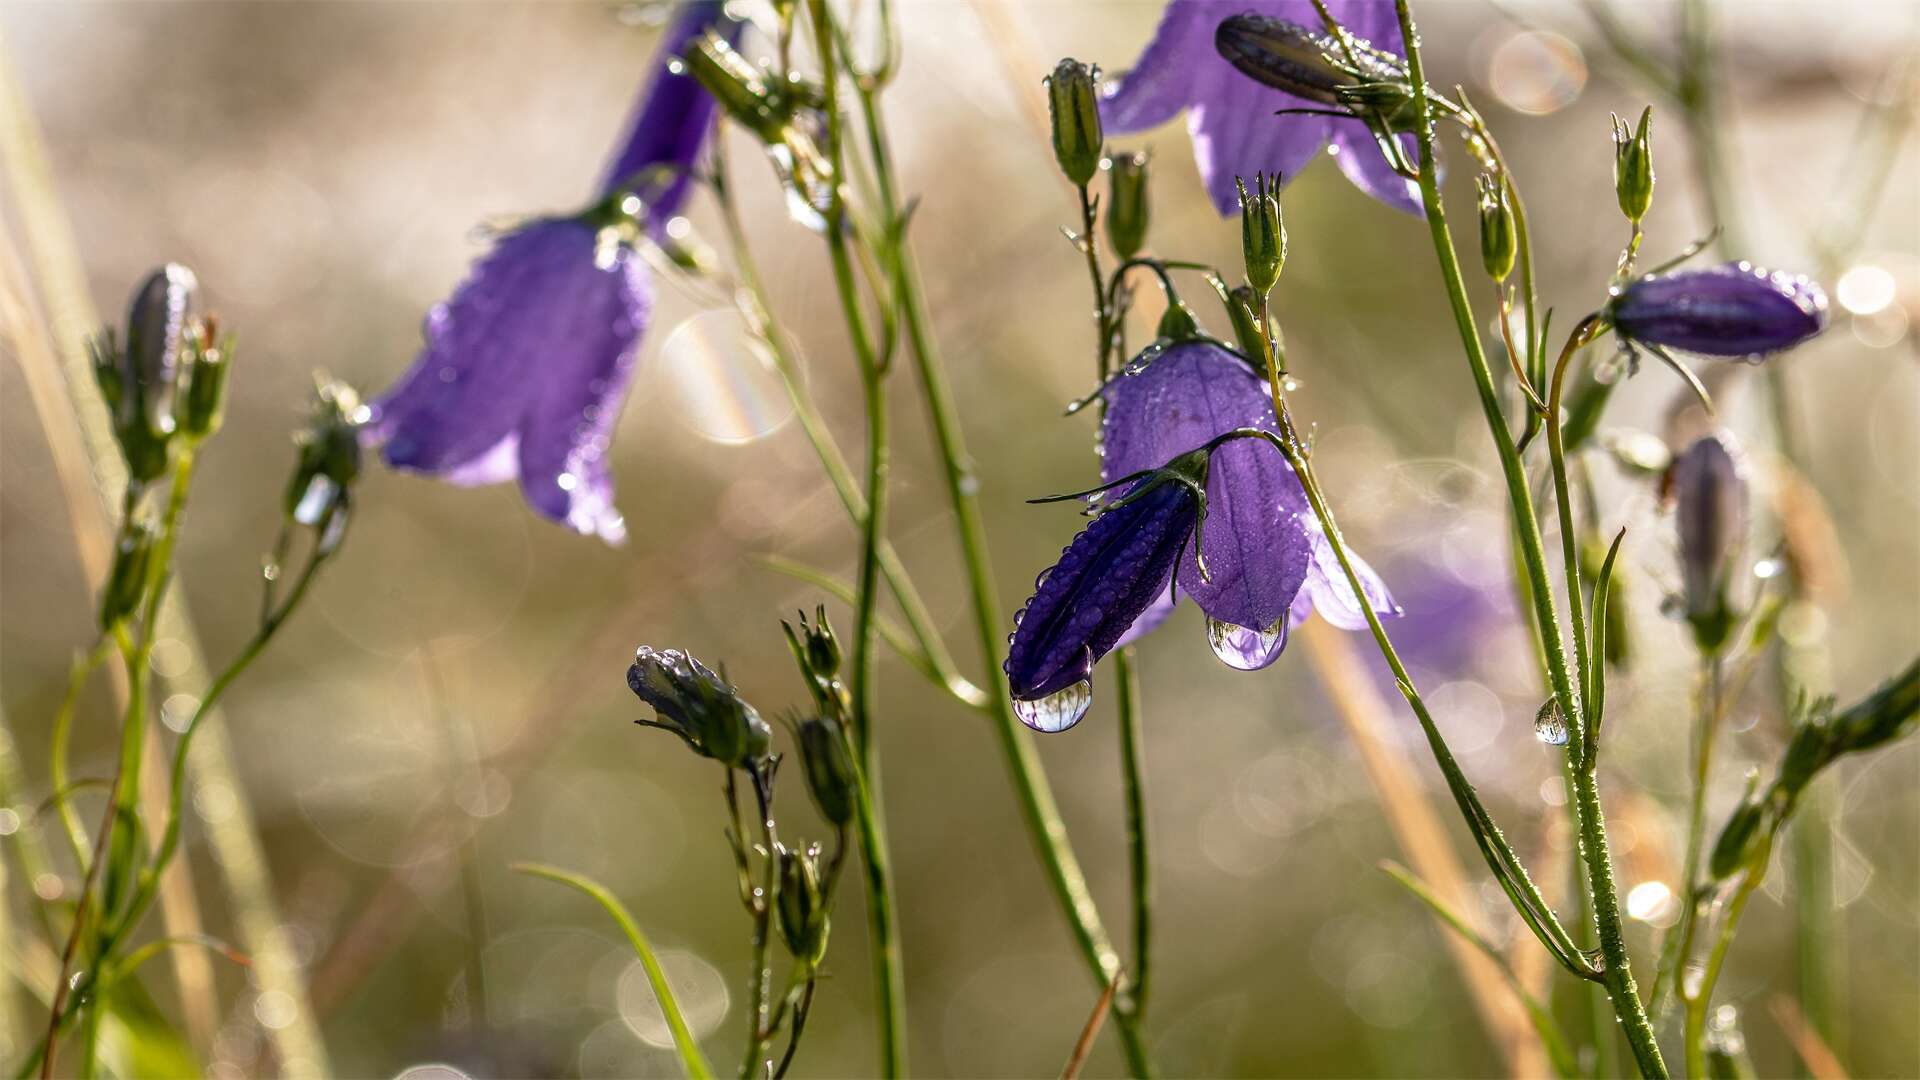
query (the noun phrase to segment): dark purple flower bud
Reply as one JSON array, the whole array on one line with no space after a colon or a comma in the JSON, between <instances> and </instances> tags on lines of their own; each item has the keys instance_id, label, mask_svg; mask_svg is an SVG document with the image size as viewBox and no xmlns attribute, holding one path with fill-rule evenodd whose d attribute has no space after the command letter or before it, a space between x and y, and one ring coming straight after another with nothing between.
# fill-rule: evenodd
<instances>
[{"instance_id":1,"label":"dark purple flower bud","mask_svg":"<svg viewBox=\"0 0 1920 1080\"><path fill-rule=\"evenodd\" d=\"M690 655L677 649L658 650L641 645L627 674L630 689L657 712L657 721L643 724L665 728L680 736L694 751L731 767L743 767L766 756L771 742L771 730L753 707L743 700L729 683Z\"/></svg>"},{"instance_id":2,"label":"dark purple flower bud","mask_svg":"<svg viewBox=\"0 0 1920 1080\"><path fill-rule=\"evenodd\" d=\"M126 360L130 403L141 413L149 431L159 438L174 432L173 401L187 328L197 292L197 278L189 268L171 262L152 272L132 298L127 319Z\"/></svg>"},{"instance_id":3,"label":"dark purple flower bud","mask_svg":"<svg viewBox=\"0 0 1920 1080\"><path fill-rule=\"evenodd\" d=\"M1623 340L1711 356L1756 360L1803 343L1825 329L1829 302L1820 286L1805 276L1764 270L1744 261L1707 268L1641 277L1620 288L1608 306L1608 316Z\"/></svg>"},{"instance_id":4,"label":"dark purple flower bud","mask_svg":"<svg viewBox=\"0 0 1920 1080\"><path fill-rule=\"evenodd\" d=\"M1366 122L1359 118L1279 111L1340 109L1360 84L1367 84L1356 103L1381 113L1380 95L1405 99L1392 85L1405 80L1397 61L1404 52L1392 0L1326 0L1329 11L1350 33L1364 69L1344 72L1320 48L1322 22L1310 0L1170 0L1153 39L1125 77L1103 84L1102 116L1109 135L1147 131L1186 111L1197 163L1210 196L1222 217L1237 212L1234 177L1267 173L1291 180L1326 146L1346 176L1369 195L1411 214L1422 211L1417 192L1387 161ZM1339 44L1328 42L1341 63L1347 62ZM1413 144L1401 137L1409 155Z\"/></svg>"},{"instance_id":5,"label":"dark purple flower bud","mask_svg":"<svg viewBox=\"0 0 1920 1080\"><path fill-rule=\"evenodd\" d=\"M1094 664L1112 648L1156 598L1167 591L1172 568L1193 537L1200 510L1199 498L1190 483L1155 474L1137 481L1071 542L1057 564L1036 581L1037 592L1017 615L1005 667L1018 716L1037 731L1058 732L1078 722L1091 702L1090 677Z\"/></svg>"},{"instance_id":6,"label":"dark purple flower bud","mask_svg":"<svg viewBox=\"0 0 1920 1080\"><path fill-rule=\"evenodd\" d=\"M1729 590L1733 570L1745 545L1748 523L1748 486L1743 465L1729 435L1717 431L1694 442L1676 458L1671 470L1671 490L1675 505L1686 613L1704 650L1715 651L1724 643L1734 618Z\"/></svg>"}]
</instances>

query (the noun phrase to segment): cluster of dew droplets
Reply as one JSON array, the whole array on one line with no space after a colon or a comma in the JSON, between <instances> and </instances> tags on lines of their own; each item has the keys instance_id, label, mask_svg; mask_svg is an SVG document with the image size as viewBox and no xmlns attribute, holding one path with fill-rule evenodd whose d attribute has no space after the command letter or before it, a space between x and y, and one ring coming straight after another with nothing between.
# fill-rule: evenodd
<instances>
[{"instance_id":1,"label":"cluster of dew droplets","mask_svg":"<svg viewBox=\"0 0 1920 1080\"><path fill-rule=\"evenodd\" d=\"M1566 745L1569 738L1569 729L1557 698L1550 697L1541 707L1537 713L1534 722L1534 730L1537 738L1543 743L1556 746Z\"/></svg>"},{"instance_id":2,"label":"cluster of dew droplets","mask_svg":"<svg viewBox=\"0 0 1920 1080\"><path fill-rule=\"evenodd\" d=\"M1013 700L1013 710L1020 720L1030 728L1043 733L1057 733L1073 726L1082 719L1090 707L1093 695L1090 680L1082 680L1054 693L1034 700Z\"/></svg>"}]
</instances>

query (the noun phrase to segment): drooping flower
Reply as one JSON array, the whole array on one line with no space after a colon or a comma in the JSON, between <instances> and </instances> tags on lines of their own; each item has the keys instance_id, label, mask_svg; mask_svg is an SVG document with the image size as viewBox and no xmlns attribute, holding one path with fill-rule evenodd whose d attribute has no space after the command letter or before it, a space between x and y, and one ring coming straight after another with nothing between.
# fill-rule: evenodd
<instances>
[{"instance_id":1,"label":"drooping flower","mask_svg":"<svg viewBox=\"0 0 1920 1080\"><path fill-rule=\"evenodd\" d=\"M1039 730L1060 730L1078 720L1090 702L1090 670L1102 655L1151 631L1170 615L1180 594L1190 594L1207 615L1209 643L1223 662L1245 671L1265 667L1279 657L1289 630L1316 612L1346 630L1366 626L1366 617L1309 505L1299 480L1277 449L1253 437L1217 441L1238 428L1278 432L1264 380L1232 352L1204 339L1160 348L1107 385L1103 474L1109 484L1144 471L1168 468L1204 483L1204 511L1190 490L1170 482L1145 492L1133 486L1070 545L1059 564L1042 576L1012 638L1007 668L1019 715ZM1396 611L1384 582L1355 555L1368 603L1377 613ZM1180 558L1191 540L1194 557Z\"/></svg>"},{"instance_id":2,"label":"drooping flower","mask_svg":"<svg viewBox=\"0 0 1920 1080\"><path fill-rule=\"evenodd\" d=\"M1359 119L1313 114L1274 115L1284 109L1330 110L1337 107L1324 98L1309 98L1254 81L1221 55L1215 44L1218 28L1228 18L1249 13L1291 23L1305 34L1324 28L1311 0L1169 0L1154 37L1129 73L1108 83L1101 111L1108 133L1123 134L1150 130L1185 110L1198 164L1209 194L1223 217L1238 211L1234 177L1273 173L1291 180L1325 145L1349 179L1369 195L1403 211L1419 214L1422 204L1409 182L1389 165L1367 125ZM1390 54L1405 54L1392 0L1327 0L1328 10L1351 34Z\"/></svg>"},{"instance_id":3,"label":"drooping flower","mask_svg":"<svg viewBox=\"0 0 1920 1080\"><path fill-rule=\"evenodd\" d=\"M1743 261L1706 268L1643 276L1618 288L1608 307L1608 316L1619 335L1629 342L1712 356L1756 361L1804 342L1825 330L1828 316L1828 299L1819 285L1803 275L1765 270Z\"/></svg>"},{"instance_id":4,"label":"drooping flower","mask_svg":"<svg viewBox=\"0 0 1920 1080\"><path fill-rule=\"evenodd\" d=\"M685 202L692 168L714 126L715 103L691 78L676 71L670 59L707 30L733 37L739 30L716 1L684 3L651 64L649 79L592 207L574 216L540 218L499 236L447 302L434 306L424 323L424 346L407 372L375 402L365 436L394 468L426 473L461 486L518 480L528 504L543 516L614 543L624 538L624 521L614 507L607 449L652 306L651 275L633 244L642 228L657 233Z\"/></svg>"}]
</instances>

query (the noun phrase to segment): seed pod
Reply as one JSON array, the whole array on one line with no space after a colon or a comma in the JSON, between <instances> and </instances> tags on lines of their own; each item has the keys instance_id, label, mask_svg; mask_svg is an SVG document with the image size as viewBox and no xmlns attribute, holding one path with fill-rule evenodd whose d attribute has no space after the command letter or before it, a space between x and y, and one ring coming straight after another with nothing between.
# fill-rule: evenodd
<instances>
[{"instance_id":1,"label":"seed pod","mask_svg":"<svg viewBox=\"0 0 1920 1080\"><path fill-rule=\"evenodd\" d=\"M1504 282L1514 268L1517 250L1515 223L1504 179L1488 174L1478 176L1480 237L1484 268L1489 277L1496 282Z\"/></svg>"},{"instance_id":2,"label":"seed pod","mask_svg":"<svg viewBox=\"0 0 1920 1080\"><path fill-rule=\"evenodd\" d=\"M818 846L809 846L800 853L779 845L776 849L779 876L777 904L781 934L790 952L798 962L810 966L818 965L825 955L830 928L827 898L824 893Z\"/></svg>"},{"instance_id":3,"label":"seed pod","mask_svg":"<svg viewBox=\"0 0 1920 1080\"><path fill-rule=\"evenodd\" d=\"M1287 251L1287 237L1276 193L1278 188L1271 188L1263 174L1256 176L1256 187L1251 196L1240 180L1236 179L1240 202L1244 261L1248 280L1258 294L1263 297L1270 293L1282 272Z\"/></svg>"},{"instance_id":4,"label":"seed pod","mask_svg":"<svg viewBox=\"0 0 1920 1080\"><path fill-rule=\"evenodd\" d=\"M1132 258L1143 247L1150 220L1150 209L1148 197L1149 155L1143 152L1129 152L1110 155L1105 164L1109 178L1109 193L1105 216L1108 239L1117 254L1123 259Z\"/></svg>"},{"instance_id":5,"label":"seed pod","mask_svg":"<svg viewBox=\"0 0 1920 1080\"><path fill-rule=\"evenodd\" d=\"M1061 60L1046 82L1051 120L1053 145L1056 159L1063 173L1074 185L1085 186L1090 182L1100 162L1103 134L1097 101L1098 69L1069 58Z\"/></svg>"},{"instance_id":6,"label":"seed pod","mask_svg":"<svg viewBox=\"0 0 1920 1080\"><path fill-rule=\"evenodd\" d=\"M1618 205L1625 216L1634 223L1640 222L1649 209L1655 181L1651 160L1650 127L1652 109L1650 105L1643 112L1636 127L1630 128L1625 120L1617 115L1611 116L1615 146L1615 165L1614 176Z\"/></svg>"},{"instance_id":7,"label":"seed pod","mask_svg":"<svg viewBox=\"0 0 1920 1080\"><path fill-rule=\"evenodd\" d=\"M834 826L844 826L852 820L857 800L857 776L844 730L836 720L812 716L795 724L795 733L807 788L823 818Z\"/></svg>"}]
</instances>

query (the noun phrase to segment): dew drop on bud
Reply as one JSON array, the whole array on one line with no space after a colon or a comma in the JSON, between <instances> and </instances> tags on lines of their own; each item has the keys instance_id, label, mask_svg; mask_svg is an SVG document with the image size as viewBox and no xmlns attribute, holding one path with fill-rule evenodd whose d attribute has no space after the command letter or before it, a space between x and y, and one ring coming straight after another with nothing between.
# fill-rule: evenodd
<instances>
[{"instance_id":1,"label":"dew drop on bud","mask_svg":"<svg viewBox=\"0 0 1920 1080\"><path fill-rule=\"evenodd\" d=\"M1089 709L1092 699L1091 681L1082 680L1058 692L1036 700L1013 700L1014 713L1029 727L1042 733L1056 733L1076 725Z\"/></svg>"},{"instance_id":2,"label":"dew drop on bud","mask_svg":"<svg viewBox=\"0 0 1920 1080\"><path fill-rule=\"evenodd\" d=\"M1557 746L1566 744L1569 737L1568 728L1556 698L1549 698L1537 713L1534 723L1535 734L1540 741L1546 744Z\"/></svg>"},{"instance_id":3,"label":"dew drop on bud","mask_svg":"<svg viewBox=\"0 0 1920 1080\"><path fill-rule=\"evenodd\" d=\"M1258 670L1270 665L1279 657L1286 643L1285 616L1266 630L1256 630L1208 618L1207 623L1208 642L1215 655L1229 667L1245 671Z\"/></svg>"}]
</instances>

